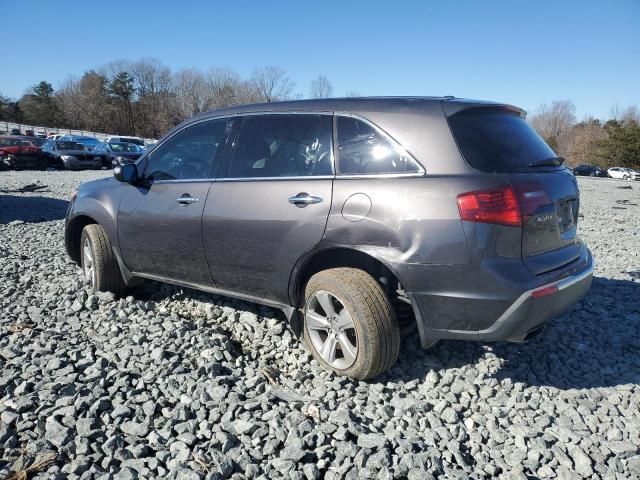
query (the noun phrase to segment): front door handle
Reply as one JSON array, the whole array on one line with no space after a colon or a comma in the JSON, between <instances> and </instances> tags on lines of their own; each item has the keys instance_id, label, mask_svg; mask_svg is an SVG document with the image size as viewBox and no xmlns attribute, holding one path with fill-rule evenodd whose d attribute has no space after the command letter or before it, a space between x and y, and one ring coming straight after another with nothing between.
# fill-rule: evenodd
<instances>
[{"instance_id":1,"label":"front door handle","mask_svg":"<svg viewBox=\"0 0 640 480\"><path fill-rule=\"evenodd\" d=\"M198 198L192 197L190 194L186 193L176 199L176 202L184 206L199 202L201 200Z\"/></svg>"},{"instance_id":2,"label":"front door handle","mask_svg":"<svg viewBox=\"0 0 640 480\"><path fill-rule=\"evenodd\" d=\"M305 192L301 192L294 196L289 197L288 202L301 208L305 207L310 204L315 204L323 201L322 197L312 196Z\"/></svg>"}]
</instances>

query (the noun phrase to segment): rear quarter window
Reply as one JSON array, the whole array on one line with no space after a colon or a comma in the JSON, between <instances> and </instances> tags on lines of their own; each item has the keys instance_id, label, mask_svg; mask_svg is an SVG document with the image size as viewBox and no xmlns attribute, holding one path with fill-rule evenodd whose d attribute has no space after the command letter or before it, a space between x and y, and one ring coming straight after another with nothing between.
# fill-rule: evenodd
<instances>
[{"instance_id":1,"label":"rear quarter window","mask_svg":"<svg viewBox=\"0 0 640 480\"><path fill-rule=\"evenodd\" d=\"M531 162L557 157L556 153L550 148L539 134L517 113L501 109L481 108L473 108L456 113L448 118L453 135L464 158L471 167L484 172L512 172L529 170Z\"/></svg>"},{"instance_id":2,"label":"rear quarter window","mask_svg":"<svg viewBox=\"0 0 640 480\"><path fill-rule=\"evenodd\" d=\"M354 117L339 116L337 120L338 160L338 170L341 175L409 174L421 173L421 167L404 150L393 143L370 125Z\"/></svg>"}]
</instances>

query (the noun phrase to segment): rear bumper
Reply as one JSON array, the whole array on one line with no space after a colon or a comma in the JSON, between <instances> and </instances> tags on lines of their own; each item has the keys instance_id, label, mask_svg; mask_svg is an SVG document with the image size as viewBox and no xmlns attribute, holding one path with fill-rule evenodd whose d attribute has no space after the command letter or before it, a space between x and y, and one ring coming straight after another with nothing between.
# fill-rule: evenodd
<instances>
[{"instance_id":1,"label":"rear bumper","mask_svg":"<svg viewBox=\"0 0 640 480\"><path fill-rule=\"evenodd\" d=\"M552 276L548 275L533 281L509 285L509 290L518 292L507 300L488 284L486 288L486 295L448 295L416 294L410 295L416 316L423 345L428 345L435 339L464 339L488 341L504 341L523 342L543 328L548 321L567 310L585 295L591 285L593 273L593 258L591 252L584 246L582 257ZM540 297L533 293L552 287L552 293ZM432 316L435 315L450 317L446 324Z\"/></svg>"},{"instance_id":2,"label":"rear bumper","mask_svg":"<svg viewBox=\"0 0 640 480\"><path fill-rule=\"evenodd\" d=\"M536 331L550 320L568 309L584 296L591 286L594 266L590 265L587 269L578 274L524 293L499 317L491 327L477 332L478 339L488 341L506 340L516 342L522 342L532 333ZM549 287L556 287L558 292L539 298L535 298L533 293Z\"/></svg>"}]
</instances>

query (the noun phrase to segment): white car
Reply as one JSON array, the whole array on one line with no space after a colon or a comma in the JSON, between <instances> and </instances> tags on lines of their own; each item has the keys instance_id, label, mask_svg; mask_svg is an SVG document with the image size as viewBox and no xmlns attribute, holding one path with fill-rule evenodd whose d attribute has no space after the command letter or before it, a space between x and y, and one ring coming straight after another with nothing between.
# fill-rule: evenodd
<instances>
[{"instance_id":1,"label":"white car","mask_svg":"<svg viewBox=\"0 0 640 480\"><path fill-rule=\"evenodd\" d=\"M632 169L621 167L608 168L607 172L610 177L619 179L628 180L640 180L640 173Z\"/></svg>"},{"instance_id":2,"label":"white car","mask_svg":"<svg viewBox=\"0 0 640 480\"><path fill-rule=\"evenodd\" d=\"M61 138L67 135L59 134L51 134L47 136L47 140L52 140L57 141Z\"/></svg>"},{"instance_id":3,"label":"white car","mask_svg":"<svg viewBox=\"0 0 640 480\"><path fill-rule=\"evenodd\" d=\"M145 143L143 139L139 137L125 136L109 136L103 141L106 143L132 143L145 148Z\"/></svg>"}]
</instances>

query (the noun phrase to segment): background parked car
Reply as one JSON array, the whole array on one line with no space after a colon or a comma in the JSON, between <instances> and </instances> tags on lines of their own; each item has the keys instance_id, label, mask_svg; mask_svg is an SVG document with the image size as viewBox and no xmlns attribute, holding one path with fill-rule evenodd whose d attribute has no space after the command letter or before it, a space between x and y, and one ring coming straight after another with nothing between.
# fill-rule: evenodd
<instances>
[{"instance_id":1,"label":"background parked car","mask_svg":"<svg viewBox=\"0 0 640 480\"><path fill-rule=\"evenodd\" d=\"M99 140L94 137L86 136L82 136L66 135L58 138L59 141L76 142L81 144L88 148L88 150L94 150L97 145L101 143Z\"/></svg>"},{"instance_id":2,"label":"background parked car","mask_svg":"<svg viewBox=\"0 0 640 480\"><path fill-rule=\"evenodd\" d=\"M130 143L121 143L111 142L113 143L100 142L96 147L94 151L101 156L103 163L103 167L111 168L118 163L124 163L134 161L140 157L144 151L140 146Z\"/></svg>"},{"instance_id":3,"label":"background parked car","mask_svg":"<svg viewBox=\"0 0 640 480\"><path fill-rule=\"evenodd\" d=\"M47 140L42 146L41 152L41 156L47 160L48 166L53 168L74 169L98 169L102 168L102 158L98 155L93 153L86 147L79 142Z\"/></svg>"},{"instance_id":4,"label":"background parked car","mask_svg":"<svg viewBox=\"0 0 640 480\"><path fill-rule=\"evenodd\" d=\"M618 179L629 180L640 180L640 174L634 170L628 168L622 167L613 167L609 168L607 172L610 177Z\"/></svg>"},{"instance_id":5,"label":"background parked car","mask_svg":"<svg viewBox=\"0 0 640 480\"><path fill-rule=\"evenodd\" d=\"M66 136L67 135L59 134L51 134L47 136L47 140L57 140L61 139L61 138Z\"/></svg>"},{"instance_id":6,"label":"background parked car","mask_svg":"<svg viewBox=\"0 0 640 480\"><path fill-rule=\"evenodd\" d=\"M20 130L16 128L12 128L10 131L10 135L21 135L21 134Z\"/></svg>"},{"instance_id":7,"label":"background parked car","mask_svg":"<svg viewBox=\"0 0 640 480\"><path fill-rule=\"evenodd\" d=\"M139 137L123 136L110 136L105 139L105 143L132 143L144 148L145 147L145 143L143 139Z\"/></svg>"},{"instance_id":8,"label":"background parked car","mask_svg":"<svg viewBox=\"0 0 640 480\"><path fill-rule=\"evenodd\" d=\"M47 167L47 161L40 156L40 148L33 143L33 138L13 136L4 136L0 138L0 170L15 169L34 169L45 170Z\"/></svg>"},{"instance_id":9,"label":"background parked car","mask_svg":"<svg viewBox=\"0 0 640 480\"><path fill-rule=\"evenodd\" d=\"M574 175L579 176L606 177L608 177L607 172L594 165L582 164L584 165L579 165L573 169Z\"/></svg>"}]
</instances>

